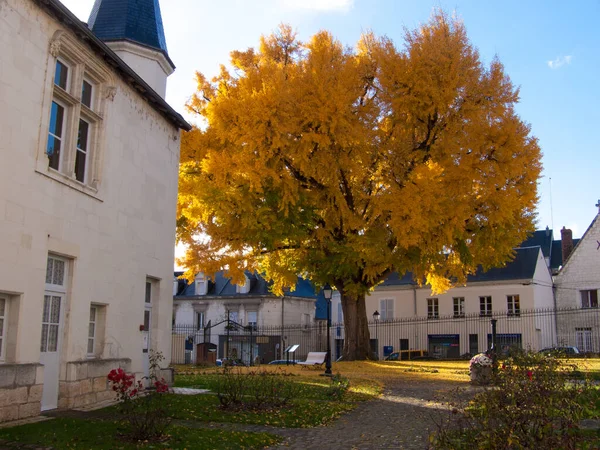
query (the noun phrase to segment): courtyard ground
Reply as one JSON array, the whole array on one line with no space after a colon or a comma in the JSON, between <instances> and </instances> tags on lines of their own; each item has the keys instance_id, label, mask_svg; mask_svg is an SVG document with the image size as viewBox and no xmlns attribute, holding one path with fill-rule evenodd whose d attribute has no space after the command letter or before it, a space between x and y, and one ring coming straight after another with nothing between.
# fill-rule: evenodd
<instances>
[{"instance_id":1,"label":"courtyard ground","mask_svg":"<svg viewBox=\"0 0 600 450\"><path fill-rule=\"evenodd\" d=\"M174 445L175 441L134 448L263 448L252 444L252 440L247 441L247 446L226 446L223 438L237 433L241 436L248 432L257 432L264 436L278 437L279 443L272 440L271 449L427 449L429 435L449 412L442 402L453 397L459 389L462 396L469 397L476 394L481 388L469 385L468 361L450 362L424 361L420 362L350 362L334 364L333 371L351 379L351 387L357 390L354 394L372 400L354 402L353 410L343 414L336 420L327 420L325 425L308 428L286 428L267 425L265 421L248 421L241 423L234 420L224 420L218 416L188 420L183 416L173 422L179 432L187 429L189 434L205 435L210 434L215 437L208 442L196 447ZM293 375L295 380L308 386L308 390L327 383L322 368L310 370L299 367L264 366L260 369L272 371L282 370ZM22 442L4 438L0 431L0 448L113 448L104 446L93 447L88 444L67 447L39 440ZM216 372L216 368L194 369L187 367L177 367L178 385L196 388L203 386L193 386L195 375L209 375ZM92 421L105 414L107 410L93 411L72 411L56 412L52 415L62 420L77 420ZM581 361L582 368L597 377L600 367L598 361ZM194 399L195 404L208 403L209 398L201 394ZM243 367L243 372L256 369Z\"/></svg>"}]
</instances>

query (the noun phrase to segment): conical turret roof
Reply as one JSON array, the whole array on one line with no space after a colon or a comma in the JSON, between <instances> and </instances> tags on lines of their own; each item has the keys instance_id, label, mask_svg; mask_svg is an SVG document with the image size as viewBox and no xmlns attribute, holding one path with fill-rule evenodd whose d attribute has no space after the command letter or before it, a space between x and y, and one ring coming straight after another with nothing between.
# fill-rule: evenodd
<instances>
[{"instance_id":1,"label":"conical turret roof","mask_svg":"<svg viewBox=\"0 0 600 450\"><path fill-rule=\"evenodd\" d=\"M162 20L159 4L159 0L96 0L88 22L88 26L98 38L105 42L127 40L161 51L167 54L167 49Z\"/></svg>"}]
</instances>

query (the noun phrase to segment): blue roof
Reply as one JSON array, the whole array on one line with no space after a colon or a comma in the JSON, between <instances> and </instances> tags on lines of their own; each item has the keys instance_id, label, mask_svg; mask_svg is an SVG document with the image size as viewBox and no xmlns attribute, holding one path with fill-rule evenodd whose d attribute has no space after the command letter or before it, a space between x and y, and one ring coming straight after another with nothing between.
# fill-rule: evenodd
<instances>
[{"instance_id":1,"label":"blue roof","mask_svg":"<svg viewBox=\"0 0 600 450\"><path fill-rule=\"evenodd\" d=\"M553 252L553 231L547 227L545 230L538 230L534 232L518 247L522 248L539 246L542 250L544 257L550 257Z\"/></svg>"},{"instance_id":2,"label":"blue roof","mask_svg":"<svg viewBox=\"0 0 600 450\"><path fill-rule=\"evenodd\" d=\"M315 317L316 320L327 320L327 305L328 303L323 294L323 290L320 290L317 296L316 304ZM331 321L331 315L330 318Z\"/></svg>"},{"instance_id":3,"label":"blue roof","mask_svg":"<svg viewBox=\"0 0 600 450\"><path fill-rule=\"evenodd\" d=\"M532 279L536 268L538 255L540 250L539 246L534 247L520 248L515 249L515 258L503 267L492 268L485 272L479 266L475 274L467 276L467 283L480 282L520 280ZM411 272L407 272L401 278L397 272L392 272L379 286L405 286L416 285Z\"/></svg>"},{"instance_id":4,"label":"blue roof","mask_svg":"<svg viewBox=\"0 0 600 450\"><path fill-rule=\"evenodd\" d=\"M167 54L167 49L160 9L159 0L96 0L88 21L88 26L98 38L104 41L112 41L127 40L135 42Z\"/></svg>"},{"instance_id":5,"label":"blue roof","mask_svg":"<svg viewBox=\"0 0 600 450\"><path fill-rule=\"evenodd\" d=\"M228 297L235 296L243 297L252 296L273 296L269 289L270 285L263 277L258 274L247 271L245 273L250 282L250 289L248 293L237 293L236 285L232 283L230 278L225 277L223 272L221 271L216 273L214 279L210 279L207 291L206 296L213 297L219 297L224 296ZM318 299L314 287L310 281L299 277L293 292L286 290L283 296L288 297ZM177 298L196 296L195 287L195 283L188 284L186 280L179 279L178 282ZM184 272L175 272L176 277L180 276Z\"/></svg>"},{"instance_id":6,"label":"blue roof","mask_svg":"<svg viewBox=\"0 0 600 450\"><path fill-rule=\"evenodd\" d=\"M499 281L533 279L537 264L540 247L535 245L535 247L519 248L515 249L515 258L503 267L492 268L485 272L479 267L474 275L469 275L466 282Z\"/></svg>"},{"instance_id":7,"label":"blue roof","mask_svg":"<svg viewBox=\"0 0 600 450\"><path fill-rule=\"evenodd\" d=\"M552 251L551 255L550 268L556 271L564 264L562 252L562 240L554 240L552 243ZM573 251L572 249L571 254L580 241L580 239L573 239Z\"/></svg>"}]
</instances>

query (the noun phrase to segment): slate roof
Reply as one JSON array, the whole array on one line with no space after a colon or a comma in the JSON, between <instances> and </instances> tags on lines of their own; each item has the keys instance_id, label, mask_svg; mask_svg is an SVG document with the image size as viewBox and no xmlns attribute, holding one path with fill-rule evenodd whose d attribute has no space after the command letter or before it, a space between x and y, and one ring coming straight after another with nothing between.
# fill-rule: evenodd
<instances>
[{"instance_id":1,"label":"slate roof","mask_svg":"<svg viewBox=\"0 0 600 450\"><path fill-rule=\"evenodd\" d=\"M516 254L514 260L506 264L506 267L493 268L485 272L479 267L475 274L467 276L467 283L504 281L532 279L535 272L540 246L522 248L515 249ZM413 275L409 271L401 277L395 272L388 276L384 282L378 286L408 286L417 284L413 280Z\"/></svg>"},{"instance_id":2,"label":"slate roof","mask_svg":"<svg viewBox=\"0 0 600 450\"><path fill-rule=\"evenodd\" d=\"M105 42L112 41L129 40L162 52L167 56L167 48L159 4L159 0L95 0L88 22L88 26L98 38Z\"/></svg>"},{"instance_id":3,"label":"slate roof","mask_svg":"<svg viewBox=\"0 0 600 450\"><path fill-rule=\"evenodd\" d=\"M550 267L555 273L562 266L564 262L562 256L562 247L561 240L554 240L552 243L552 250L550 263ZM573 250L570 252L573 253L573 251L577 246L581 239L573 239Z\"/></svg>"},{"instance_id":4,"label":"slate roof","mask_svg":"<svg viewBox=\"0 0 600 450\"><path fill-rule=\"evenodd\" d=\"M523 247L515 249L516 254L514 259L503 267L493 268L484 273L480 267L474 275L467 276L467 283L488 281L504 281L517 280L532 279L534 275L538 259L540 247L535 245L534 247Z\"/></svg>"},{"instance_id":5,"label":"slate roof","mask_svg":"<svg viewBox=\"0 0 600 450\"><path fill-rule=\"evenodd\" d=\"M250 281L250 289L248 293L242 294L236 292L236 285L232 283L230 278L225 277L223 272L221 271L215 274L214 280L210 279L206 296L228 297L233 296L245 297L250 296L274 296L269 290L270 284L260 275L248 271L244 272ZM295 292L286 291L284 296L306 298L316 299L317 295L311 282L298 276ZM196 296L195 287L195 283L188 284L186 280L178 279L178 286L177 298ZM176 277L181 276L184 272L175 272Z\"/></svg>"},{"instance_id":6,"label":"slate roof","mask_svg":"<svg viewBox=\"0 0 600 450\"><path fill-rule=\"evenodd\" d=\"M59 0L33 0L37 5L65 26L73 31L81 41L89 45L99 58L105 60L108 66L113 68L120 77L143 97L151 106L171 123L178 128L188 131L192 128L181 116L132 69L117 55L82 22L68 9Z\"/></svg>"},{"instance_id":7,"label":"slate roof","mask_svg":"<svg viewBox=\"0 0 600 450\"><path fill-rule=\"evenodd\" d=\"M244 294L236 292L236 285L231 283L230 279L225 277L223 272L216 272L214 280L210 280L208 286L207 293L204 297L225 297L229 298L236 297L241 297L239 298L260 296L275 297L269 290L270 285L265 279L258 274L247 271L246 274L250 281L250 291ZM321 289L317 295L313 284L308 280L299 276L294 291L286 291L284 297L306 298L315 300L315 319L320 319L325 320L327 316L326 302ZM195 283L188 284L187 280L177 279L178 285L177 294L173 297L179 300L196 297L195 287ZM184 272L174 272L175 277L181 276Z\"/></svg>"},{"instance_id":8,"label":"slate roof","mask_svg":"<svg viewBox=\"0 0 600 450\"><path fill-rule=\"evenodd\" d=\"M550 257L554 253L553 242L553 230L548 228L545 230L537 230L519 246L523 248L528 247L533 247L537 246L541 247L544 257Z\"/></svg>"}]
</instances>

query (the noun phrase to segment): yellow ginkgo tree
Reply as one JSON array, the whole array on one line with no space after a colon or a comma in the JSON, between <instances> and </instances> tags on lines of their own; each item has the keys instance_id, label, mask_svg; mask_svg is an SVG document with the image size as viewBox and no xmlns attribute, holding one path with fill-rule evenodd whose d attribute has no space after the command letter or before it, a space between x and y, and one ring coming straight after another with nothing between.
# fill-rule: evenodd
<instances>
[{"instance_id":1,"label":"yellow ginkgo tree","mask_svg":"<svg viewBox=\"0 0 600 450\"><path fill-rule=\"evenodd\" d=\"M541 155L538 143L514 109L519 96L498 59L484 67L461 22L439 11L419 29L407 32L405 45L401 50L389 39L365 34L354 49L346 48L328 32L319 32L307 42L301 42L288 25L261 39L259 48L231 52L231 65L210 81L198 73L198 90L187 105L204 123L182 137L177 239L188 247L183 262L189 277L200 271L210 274L224 268L239 283L245 270L257 270L271 281L275 294L294 284L300 274L320 285L329 283L341 293L345 327L344 357L349 360L368 358L370 345L364 296L392 272L412 272L417 282L429 284L436 293L463 282L480 264L484 269L503 264L513 256L513 249L533 229Z\"/></svg>"}]
</instances>

